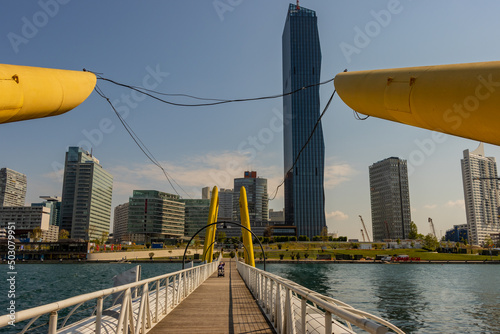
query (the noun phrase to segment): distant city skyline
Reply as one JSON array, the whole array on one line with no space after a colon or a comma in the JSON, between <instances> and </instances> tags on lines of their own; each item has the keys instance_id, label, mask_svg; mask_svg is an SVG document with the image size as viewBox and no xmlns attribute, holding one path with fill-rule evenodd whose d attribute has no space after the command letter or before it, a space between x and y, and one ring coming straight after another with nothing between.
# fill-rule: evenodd
<instances>
[{"instance_id":1,"label":"distant city skyline","mask_svg":"<svg viewBox=\"0 0 500 334\"><path fill-rule=\"evenodd\" d=\"M10 1L3 4L6 15L0 23L2 63L75 70L90 69L116 81L173 94L181 93L216 99L256 97L279 94L283 91L282 36L287 10L295 1L271 0L225 2L230 10L218 12L211 1L187 2L119 2L115 1L61 2L58 12L51 16L38 1ZM322 121L325 150L325 213L329 231L361 240L359 214L370 227L371 217L368 165L392 155L407 160L410 188L412 218L423 235L431 232L427 218L432 216L438 238L455 225L467 223L460 162L463 150L477 148L477 142L378 119L356 120L351 109L335 96ZM349 71L487 61L499 59L500 45L493 43L500 28L500 3L459 0L452 2L418 1L319 1L301 0L299 5L316 10L322 57L321 81L330 79L345 69ZM183 198L199 197L200 188L211 184L230 190L234 178L246 170L256 170L268 179L269 193L273 192L283 179L283 100L279 99L197 108L169 106L99 80L98 84L132 128L173 178L189 195L178 189ZM49 194L61 196L65 151L71 146L82 146L100 158L102 166L114 176L112 207L126 202L134 189L156 189L175 194L161 170L144 157L105 101L94 92L77 108L61 116L0 125L0 167L7 167L26 175L28 179L26 203L40 202L39 195ZM334 88L331 83L320 87L320 107L324 107ZM270 201L270 208L281 211L284 205L283 187L279 187L275 200ZM47 23L36 26L36 33L28 34L25 26L42 16L48 18ZM500 158L500 147L486 144L488 156ZM175 102L190 103L188 99L175 98ZM493 75L494 83L500 79Z\"/></svg>"}]
</instances>

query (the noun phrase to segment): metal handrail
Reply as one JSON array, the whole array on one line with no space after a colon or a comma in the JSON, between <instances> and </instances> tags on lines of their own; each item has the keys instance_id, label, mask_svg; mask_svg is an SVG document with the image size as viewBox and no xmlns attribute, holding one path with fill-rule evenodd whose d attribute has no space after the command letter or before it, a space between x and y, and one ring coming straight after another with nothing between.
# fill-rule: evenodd
<instances>
[{"instance_id":1,"label":"metal handrail","mask_svg":"<svg viewBox=\"0 0 500 334\"><path fill-rule=\"evenodd\" d=\"M322 314L324 318L321 326L325 333L332 334L332 323L343 326L339 323L333 322L332 314L345 322L345 331L352 331L351 324L370 333L386 333L389 329L399 334L405 334L402 330L387 321L366 312L358 310L345 303L323 295L308 289L296 283L278 276L247 265L237 260L237 267L240 274L268 318L278 333L305 333L307 326L314 322L318 326L318 319L310 314Z\"/></svg>"},{"instance_id":2,"label":"metal handrail","mask_svg":"<svg viewBox=\"0 0 500 334\"><path fill-rule=\"evenodd\" d=\"M165 279L165 300L168 298L169 279L172 278L173 299L172 308L176 306L180 301L186 297L217 270L220 259L211 263L166 274L132 283L85 294L48 304L17 312L15 315L15 323L17 323L39 317L46 314L50 314L49 326L48 333L54 333L62 328L57 329L57 312L63 309L90 301L95 300L97 301L95 334L101 332L102 309L103 305L102 300L106 297L113 294L123 292L124 296L120 311L120 319L117 329L124 325L123 321L128 322L132 321L128 315L123 313L133 313L128 307L132 307L132 300L131 291L135 288L143 287L143 292L139 300L141 305L139 313L133 327L139 328L145 325L146 321L148 326L151 325L149 320L150 305L144 305L144 299L149 300L149 293L156 293L156 315L153 323L156 323L160 320L158 314L158 303L160 295L160 281ZM0 318L0 328L8 325L11 320L9 315L2 315ZM156 281L156 289L149 290L148 284ZM168 312L168 304L166 302L163 313L164 317ZM27 331L29 327L34 321L30 321L30 323L23 329L23 333ZM144 315L147 319L142 318Z\"/></svg>"}]
</instances>

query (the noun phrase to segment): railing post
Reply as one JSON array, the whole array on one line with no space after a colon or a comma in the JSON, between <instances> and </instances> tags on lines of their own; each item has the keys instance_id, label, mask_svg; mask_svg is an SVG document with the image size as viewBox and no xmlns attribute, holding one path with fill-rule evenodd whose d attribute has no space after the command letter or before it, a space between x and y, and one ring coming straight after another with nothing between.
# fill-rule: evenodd
<instances>
[{"instance_id":1,"label":"railing post","mask_svg":"<svg viewBox=\"0 0 500 334\"><path fill-rule=\"evenodd\" d=\"M160 283L161 279L157 280L156 289L156 301L155 318L155 322L156 324L159 320L159 307L160 289Z\"/></svg>"},{"instance_id":2,"label":"railing post","mask_svg":"<svg viewBox=\"0 0 500 334\"><path fill-rule=\"evenodd\" d=\"M305 297L303 296L301 296L301 331L302 333L306 333L307 315L307 301Z\"/></svg>"},{"instance_id":3,"label":"railing post","mask_svg":"<svg viewBox=\"0 0 500 334\"><path fill-rule=\"evenodd\" d=\"M325 333L330 334L332 333L332 316L331 312L327 311L325 313Z\"/></svg>"},{"instance_id":4,"label":"railing post","mask_svg":"<svg viewBox=\"0 0 500 334\"><path fill-rule=\"evenodd\" d=\"M278 333L281 333L281 303L280 286L278 282L276 282L276 288L275 307L275 326L277 329Z\"/></svg>"},{"instance_id":5,"label":"railing post","mask_svg":"<svg viewBox=\"0 0 500 334\"><path fill-rule=\"evenodd\" d=\"M50 315L48 333L51 334L56 334L57 330L57 329L58 311L52 311Z\"/></svg>"},{"instance_id":6,"label":"railing post","mask_svg":"<svg viewBox=\"0 0 500 334\"><path fill-rule=\"evenodd\" d=\"M103 305L103 297L99 297L97 300L96 315L96 323L95 334L100 334L101 332L102 317Z\"/></svg>"},{"instance_id":7,"label":"railing post","mask_svg":"<svg viewBox=\"0 0 500 334\"><path fill-rule=\"evenodd\" d=\"M165 315L168 314L168 310L169 290L170 287L169 286L170 277L166 277L165 288L165 309L164 313Z\"/></svg>"}]
</instances>

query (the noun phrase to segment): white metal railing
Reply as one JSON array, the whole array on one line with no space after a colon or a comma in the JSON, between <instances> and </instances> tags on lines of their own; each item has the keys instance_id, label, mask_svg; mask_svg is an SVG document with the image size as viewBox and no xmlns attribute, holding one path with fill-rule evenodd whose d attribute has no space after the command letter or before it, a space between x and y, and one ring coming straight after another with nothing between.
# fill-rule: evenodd
<instances>
[{"instance_id":1,"label":"white metal railing","mask_svg":"<svg viewBox=\"0 0 500 334\"><path fill-rule=\"evenodd\" d=\"M382 334L387 333L389 329L400 334L405 334L402 330L387 321L363 311L358 310L347 304L332 298L317 293L291 281L237 261L237 269L265 315L278 333L342 333L355 333L351 326L355 326L370 333Z\"/></svg>"},{"instance_id":2,"label":"white metal railing","mask_svg":"<svg viewBox=\"0 0 500 334\"><path fill-rule=\"evenodd\" d=\"M81 333L129 333L140 333L144 334L163 318L185 298L217 270L219 260L210 263L128 284L86 294L41 306L21 311L15 313L15 323L29 321L19 333L26 333L29 329L41 316L50 314L47 333L51 334L62 333L73 333L77 331ZM67 324L68 320L80 306L86 303L92 303L95 302L91 316L77 321L71 324ZM103 311L104 300L109 297L108 303L117 295L122 298L120 304L114 305ZM70 307L74 307L66 315L61 325L58 327L58 313L62 310ZM0 327L10 326L10 315L2 315L0 319Z\"/></svg>"}]
</instances>

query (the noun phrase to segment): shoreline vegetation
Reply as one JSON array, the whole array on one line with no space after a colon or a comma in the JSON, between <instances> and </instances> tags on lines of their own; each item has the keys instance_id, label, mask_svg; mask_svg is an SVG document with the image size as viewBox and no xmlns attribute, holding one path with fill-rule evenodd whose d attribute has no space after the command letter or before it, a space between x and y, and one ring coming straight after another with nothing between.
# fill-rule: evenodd
<instances>
[{"instance_id":1,"label":"shoreline vegetation","mask_svg":"<svg viewBox=\"0 0 500 334\"><path fill-rule=\"evenodd\" d=\"M265 245L264 250L266 258L266 263L372 263L436 263L440 264L447 263L459 263L468 264L477 263L500 264L500 255L494 251L489 255L489 250L468 247L466 254L453 252L451 248L446 252L433 252L422 249L409 248L365 249L356 249L340 248L325 244L290 242L291 243ZM155 249L144 250L144 257L132 258L124 260L48 260L43 261L35 260L18 261L17 264L30 263L142 263L146 262L169 263L182 262L182 256L174 256L160 257L154 256ZM189 248L185 259L186 263L191 261L200 262L202 249ZM239 257L245 257L245 251L241 249L233 249L226 247L223 252L224 258L234 257L237 250ZM254 243L254 252L256 263L263 263L263 254L259 245ZM128 255L124 252L114 252L118 254ZM385 261L381 260L384 256Z\"/></svg>"}]
</instances>

